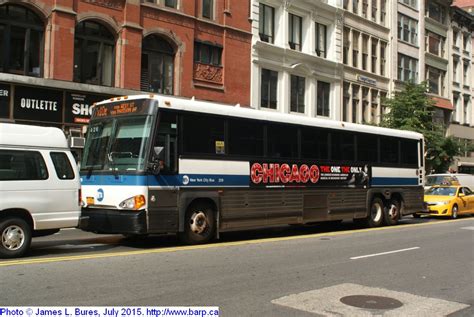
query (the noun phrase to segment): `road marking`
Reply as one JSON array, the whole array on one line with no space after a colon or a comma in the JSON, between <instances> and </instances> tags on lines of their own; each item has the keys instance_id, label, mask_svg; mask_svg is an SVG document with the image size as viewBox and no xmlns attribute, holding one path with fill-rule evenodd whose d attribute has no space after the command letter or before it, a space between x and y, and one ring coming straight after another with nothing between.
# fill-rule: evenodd
<instances>
[{"instance_id":1,"label":"road marking","mask_svg":"<svg viewBox=\"0 0 474 317\"><path fill-rule=\"evenodd\" d=\"M463 227L459 229L469 230L473 230L474 232L474 226L469 226L471 227Z\"/></svg>"},{"instance_id":2,"label":"road marking","mask_svg":"<svg viewBox=\"0 0 474 317\"><path fill-rule=\"evenodd\" d=\"M413 248L409 248L396 250L384 252L373 254L359 256L349 258L352 260L354 260L364 258L373 257L377 256L390 254L402 252L418 249L420 249L420 247L411 247Z\"/></svg>"},{"instance_id":3,"label":"road marking","mask_svg":"<svg viewBox=\"0 0 474 317\"><path fill-rule=\"evenodd\" d=\"M108 258L124 256L132 256L150 254L168 253L182 251L222 248L224 247L252 245L266 243L317 238L322 237L347 235L357 233L364 233L378 231L400 229L412 229L425 226L453 224L453 222L472 221L472 218L463 218L455 220L434 222L429 222L399 226L392 226L376 228L360 229L312 234L274 238L266 238L251 240L245 240L233 242L227 242L190 246L186 246L163 248L159 248L135 251L126 251L110 253L99 253L70 256L16 260L0 261L0 267L20 265L37 264L50 263L68 261L73 261Z\"/></svg>"}]
</instances>

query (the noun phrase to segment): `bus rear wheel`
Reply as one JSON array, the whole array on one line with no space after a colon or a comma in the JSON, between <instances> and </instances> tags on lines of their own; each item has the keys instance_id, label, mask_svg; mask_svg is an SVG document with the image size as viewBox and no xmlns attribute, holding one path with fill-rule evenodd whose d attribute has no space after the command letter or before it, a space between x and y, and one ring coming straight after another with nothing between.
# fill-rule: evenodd
<instances>
[{"instance_id":1,"label":"bus rear wheel","mask_svg":"<svg viewBox=\"0 0 474 317\"><path fill-rule=\"evenodd\" d=\"M384 217L384 221L386 225L395 225L397 224L400 217L400 209L401 203L396 199L391 199L385 209Z\"/></svg>"},{"instance_id":2,"label":"bus rear wheel","mask_svg":"<svg viewBox=\"0 0 474 317\"><path fill-rule=\"evenodd\" d=\"M191 205L186 212L185 219L184 232L179 233L179 237L182 242L186 244L203 244L208 242L214 237L216 229L216 222L215 211L209 204L201 203Z\"/></svg>"},{"instance_id":3,"label":"bus rear wheel","mask_svg":"<svg viewBox=\"0 0 474 317\"><path fill-rule=\"evenodd\" d=\"M375 197L372 201L371 203L368 217L366 218L364 222L366 226L372 228L381 226L384 220L384 211L385 207L383 202L381 198Z\"/></svg>"}]
</instances>

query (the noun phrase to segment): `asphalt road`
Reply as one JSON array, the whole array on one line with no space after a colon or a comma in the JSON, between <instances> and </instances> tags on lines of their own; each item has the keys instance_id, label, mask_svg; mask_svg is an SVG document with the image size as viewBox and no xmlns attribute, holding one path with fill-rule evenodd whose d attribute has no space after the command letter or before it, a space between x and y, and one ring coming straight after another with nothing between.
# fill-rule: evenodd
<instances>
[{"instance_id":1,"label":"asphalt road","mask_svg":"<svg viewBox=\"0 0 474 317\"><path fill-rule=\"evenodd\" d=\"M456 220L406 219L398 226L375 229L358 229L348 222L338 226L290 227L224 234L219 242L203 246L181 246L174 236L156 236L143 241L131 241L118 236L99 236L75 230L67 230L53 236L35 239L29 257L16 260L0 260L0 301L2 305L23 306L219 306L222 316L370 316L374 315L395 316L474 316L474 217Z\"/></svg>"}]
</instances>

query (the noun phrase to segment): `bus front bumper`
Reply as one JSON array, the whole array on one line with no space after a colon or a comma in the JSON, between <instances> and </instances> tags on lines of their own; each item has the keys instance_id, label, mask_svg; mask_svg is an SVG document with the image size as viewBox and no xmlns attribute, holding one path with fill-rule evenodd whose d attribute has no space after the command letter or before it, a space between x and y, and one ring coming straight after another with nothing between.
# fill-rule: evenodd
<instances>
[{"instance_id":1,"label":"bus front bumper","mask_svg":"<svg viewBox=\"0 0 474 317\"><path fill-rule=\"evenodd\" d=\"M146 210L138 211L124 211L103 209L87 208L83 208L79 222L78 228L82 230L96 233L115 234L147 234L147 223Z\"/></svg>"}]
</instances>

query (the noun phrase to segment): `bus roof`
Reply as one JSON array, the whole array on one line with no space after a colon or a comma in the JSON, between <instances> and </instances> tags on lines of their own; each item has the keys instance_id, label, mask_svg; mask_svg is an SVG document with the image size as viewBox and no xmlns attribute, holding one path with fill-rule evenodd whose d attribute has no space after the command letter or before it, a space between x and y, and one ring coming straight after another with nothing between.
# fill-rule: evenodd
<instances>
[{"instance_id":1,"label":"bus roof","mask_svg":"<svg viewBox=\"0 0 474 317\"><path fill-rule=\"evenodd\" d=\"M15 146L38 147L61 148L68 148L67 141L63 132L61 129L54 127L47 127L27 125L4 123L0 123L0 146Z\"/></svg>"},{"instance_id":2,"label":"bus roof","mask_svg":"<svg viewBox=\"0 0 474 317\"><path fill-rule=\"evenodd\" d=\"M159 108L180 110L235 117L276 122L302 125L316 127L321 127L355 132L376 134L390 136L414 139L418 140L423 138L422 134L410 131L385 128L375 126L343 122L329 119L309 117L296 114L286 114L273 111L267 111L257 110L252 108L242 107L238 104L233 106L232 105L215 103L216 102L203 101L181 97L152 94L146 94L144 95L133 95L108 99L97 103L97 105L128 100L151 99L157 100Z\"/></svg>"}]
</instances>

